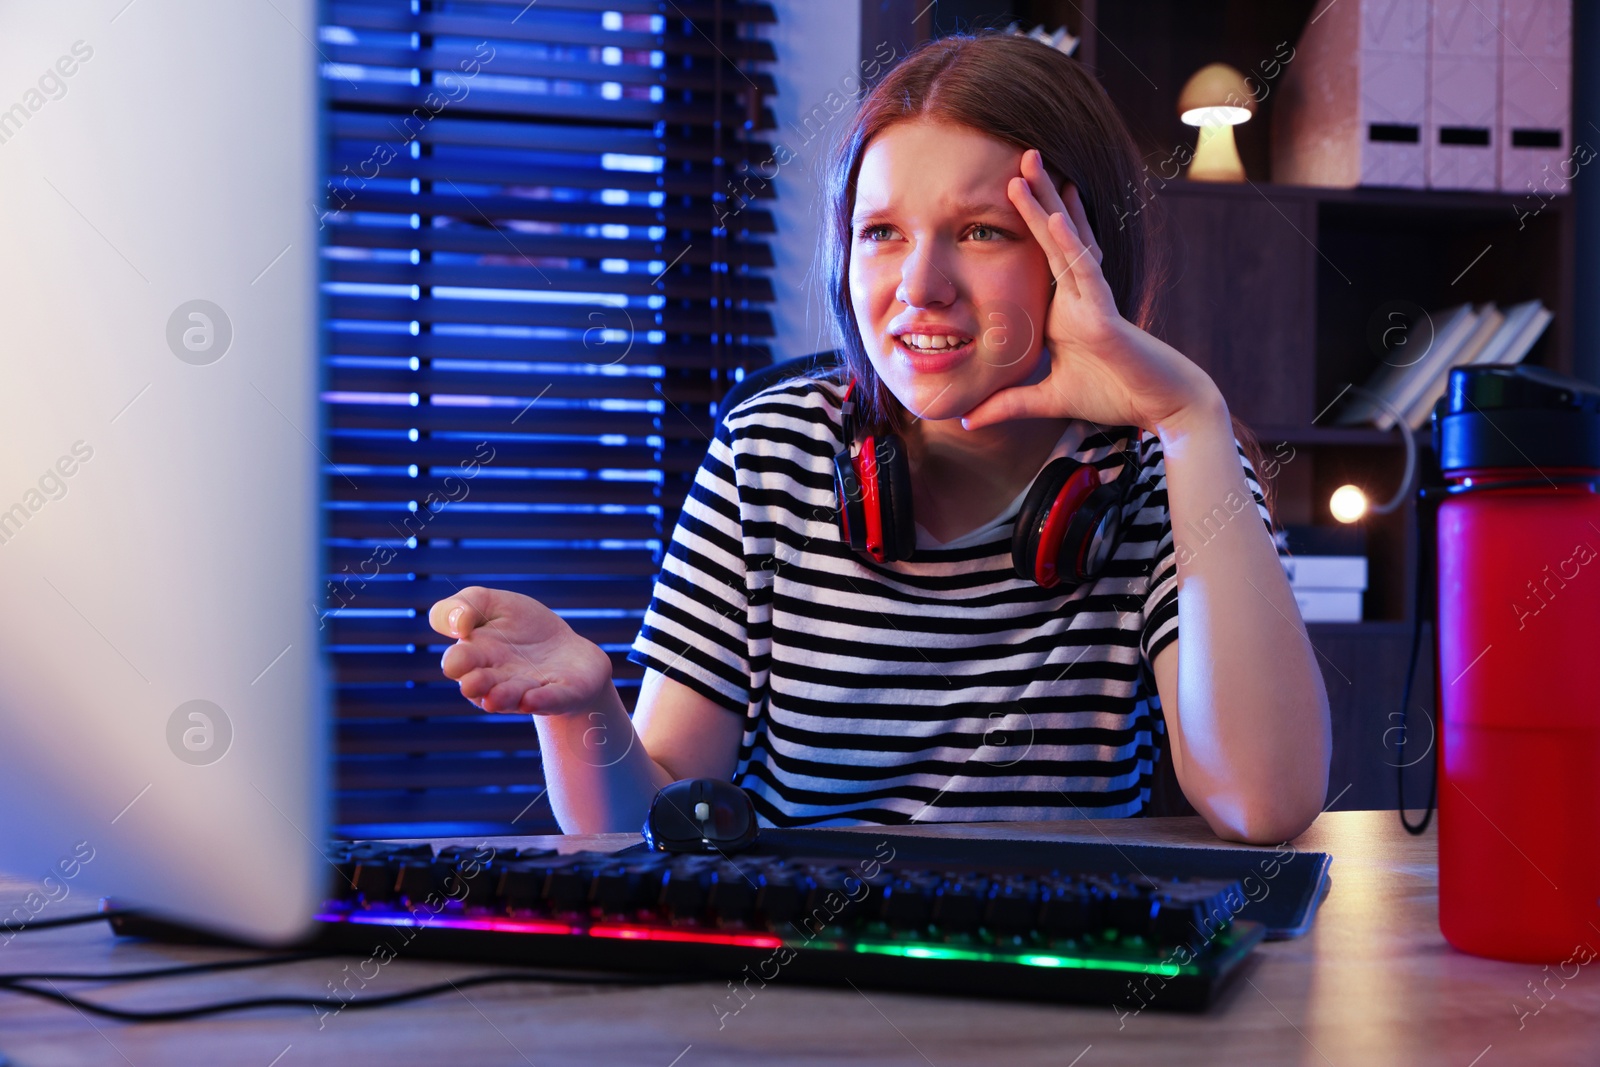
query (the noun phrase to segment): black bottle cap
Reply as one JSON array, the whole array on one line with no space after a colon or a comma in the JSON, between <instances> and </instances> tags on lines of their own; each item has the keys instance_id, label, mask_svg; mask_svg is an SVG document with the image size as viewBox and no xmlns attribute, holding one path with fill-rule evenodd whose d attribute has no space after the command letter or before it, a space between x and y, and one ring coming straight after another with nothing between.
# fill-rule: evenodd
<instances>
[{"instance_id":1,"label":"black bottle cap","mask_svg":"<svg viewBox=\"0 0 1600 1067\"><path fill-rule=\"evenodd\" d=\"M1600 387L1537 366L1490 364L1451 370L1446 393L1435 406L1432 422L1434 444L1443 474L1465 469L1518 468L1522 469L1567 468L1600 469Z\"/></svg>"}]
</instances>

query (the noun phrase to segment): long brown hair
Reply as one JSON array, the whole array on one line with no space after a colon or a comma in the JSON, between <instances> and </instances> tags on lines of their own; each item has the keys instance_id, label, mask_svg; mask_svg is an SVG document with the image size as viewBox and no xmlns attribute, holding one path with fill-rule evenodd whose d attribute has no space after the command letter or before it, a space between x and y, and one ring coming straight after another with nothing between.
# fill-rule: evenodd
<instances>
[{"instance_id":1,"label":"long brown hair","mask_svg":"<svg viewBox=\"0 0 1600 1067\"><path fill-rule=\"evenodd\" d=\"M933 39L915 48L871 89L833 146L826 165L820 253L826 300L846 376L855 377L859 427L900 432L903 409L875 372L862 341L848 289L853 216L860 165L868 144L892 124L912 120L940 121L972 128L1023 150L1037 148L1053 185L1074 182L1103 255L1102 269L1121 315L1142 329L1153 328L1157 315L1157 293L1164 273L1163 244L1157 240L1152 203L1140 196L1143 166L1135 143L1118 111L1098 82L1076 59L1027 36L985 29ZM1259 473L1263 460L1254 434L1235 417L1234 432ZM1262 482L1271 509L1271 486Z\"/></svg>"}]
</instances>

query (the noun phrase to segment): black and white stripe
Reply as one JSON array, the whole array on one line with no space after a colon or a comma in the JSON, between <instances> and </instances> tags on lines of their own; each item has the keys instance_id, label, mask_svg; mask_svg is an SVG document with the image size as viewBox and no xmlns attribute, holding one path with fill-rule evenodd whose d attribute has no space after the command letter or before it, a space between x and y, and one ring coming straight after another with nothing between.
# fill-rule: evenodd
<instances>
[{"instance_id":1,"label":"black and white stripe","mask_svg":"<svg viewBox=\"0 0 1600 1067\"><path fill-rule=\"evenodd\" d=\"M1130 816L1141 812L1149 800L1155 737L1164 728L1149 661L1177 636L1176 568L1159 438L1141 430L1131 443L1103 427L1077 422L1057 450L1115 473L1124 447L1138 454L1140 477L1124 516L1128 531L1101 579L1075 589L1044 589L1014 576L1009 548L1018 501L993 522L942 547L920 547L909 560L879 566L843 545L835 513L831 458L839 446L841 385L804 378L763 390L731 410L696 476L630 657L747 718L735 779L752 793L763 824L781 826ZM1239 451L1262 520L1270 523L1253 470Z\"/></svg>"}]
</instances>

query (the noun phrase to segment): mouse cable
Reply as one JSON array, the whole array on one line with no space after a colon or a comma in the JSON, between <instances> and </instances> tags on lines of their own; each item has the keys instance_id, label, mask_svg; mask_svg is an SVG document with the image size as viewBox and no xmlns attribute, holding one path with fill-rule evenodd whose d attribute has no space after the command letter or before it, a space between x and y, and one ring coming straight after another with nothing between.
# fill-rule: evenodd
<instances>
[{"instance_id":1,"label":"mouse cable","mask_svg":"<svg viewBox=\"0 0 1600 1067\"><path fill-rule=\"evenodd\" d=\"M38 972L0 973L0 987L24 981L98 982L121 983L266 967L280 964L328 958L350 954L331 950L316 950L284 955L164 966L153 968L108 972Z\"/></svg>"},{"instance_id":2,"label":"mouse cable","mask_svg":"<svg viewBox=\"0 0 1600 1067\"><path fill-rule=\"evenodd\" d=\"M19 980L0 985L0 992L18 993L73 1007L83 1012L127 1022L167 1022L187 1020L224 1013L278 1007L307 1007L333 1012L383 1007L489 984L558 983L646 986L673 984L690 979L678 976L656 976L601 974L501 972L478 974L390 994L344 1000L336 998L281 996L252 998L164 1010L131 1010L100 1004L52 989L41 989ZM114 975L103 975L99 978L114 978Z\"/></svg>"},{"instance_id":3,"label":"mouse cable","mask_svg":"<svg viewBox=\"0 0 1600 1067\"><path fill-rule=\"evenodd\" d=\"M130 909L100 911L50 919L30 921L14 926L7 922L0 922L0 933L15 935L21 933L83 924L98 921L108 921L138 914Z\"/></svg>"}]
</instances>

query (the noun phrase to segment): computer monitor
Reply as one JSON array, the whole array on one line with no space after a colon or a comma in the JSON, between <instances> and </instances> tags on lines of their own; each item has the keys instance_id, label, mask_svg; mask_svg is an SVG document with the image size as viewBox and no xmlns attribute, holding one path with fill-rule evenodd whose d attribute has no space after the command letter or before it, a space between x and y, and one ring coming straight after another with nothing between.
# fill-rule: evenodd
<instances>
[{"instance_id":1,"label":"computer monitor","mask_svg":"<svg viewBox=\"0 0 1600 1067\"><path fill-rule=\"evenodd\" d=\"M173 0L88 5L0 0L0 334L4 371L0 402L0 868L38 883L23 908L0 917L14 927L83 909L103 893L198 926L269 942L306 930L329 873L318 849L327 831L327 669L316 616L321 551L317 203L320 163L317 21L313 0L242 4Z\"/></svg>"}]
</instances>

